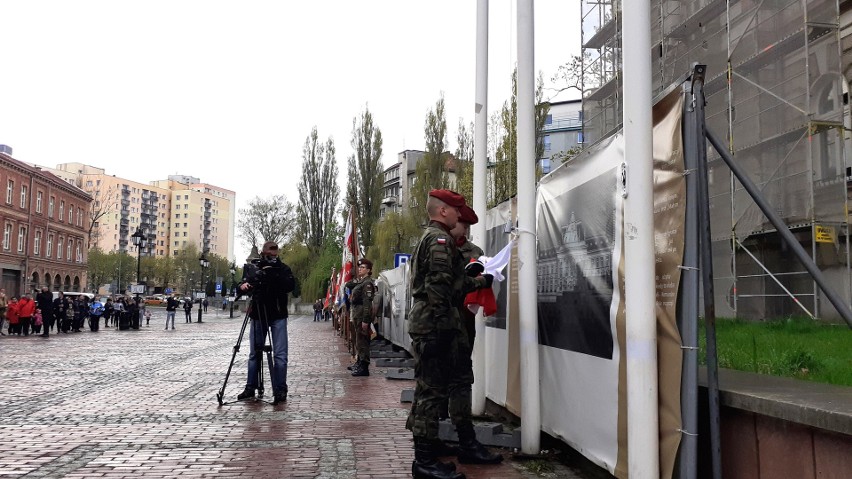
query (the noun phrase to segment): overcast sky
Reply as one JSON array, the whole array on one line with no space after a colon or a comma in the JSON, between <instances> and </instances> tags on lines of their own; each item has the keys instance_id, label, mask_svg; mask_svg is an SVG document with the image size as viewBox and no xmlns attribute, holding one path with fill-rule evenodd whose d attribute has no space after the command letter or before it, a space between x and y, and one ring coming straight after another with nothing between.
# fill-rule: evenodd
<instances>
[{"instance_id":1,"label":"overcast sky","mask_svg":"<svg viewBox=\"0 0 852 479\"><path fill-rule=\"evenodd\" d=\"M239 209L255 196L282 194L296 202L303 142L315 124L322 140L331 135L336 143L341 190L345 190L345 175L353 119L368 105L384 138L384 165L393 165L400 150L424 148L423 128L427 112L444 92L451 151L460 116L468 123L474 120L476 0L382 1L217 1L211 0L81 1L0 0L0 144L11 145L18 160L52 167L63 162L80 162L107 169L107 173L145 183L174 174L185 174L237 192ZM579 50L579 2L568 0L540 0L535 3L536 39L536 70L543 71L546 81ZM510 76L515 63L515 1L490 1L489 111L497 110L510 93ZM235 257L244 258L247 251L238 238ZM577 97L573 92L556 100Z\"/></svg>"}]
</instances>

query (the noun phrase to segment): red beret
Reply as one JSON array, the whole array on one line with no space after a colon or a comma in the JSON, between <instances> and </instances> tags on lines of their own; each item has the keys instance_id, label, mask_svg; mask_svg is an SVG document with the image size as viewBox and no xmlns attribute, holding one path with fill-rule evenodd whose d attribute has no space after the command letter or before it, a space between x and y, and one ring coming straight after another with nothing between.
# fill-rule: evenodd
<instances>
[{"instance_id":1,"label":"red beret","mask_svg":"<svg viewBox=\"0 0 852 479\"><path fill-rule=\"evenodd\" d=\"M363 265L367 267L368 269L372 270L373 268L373 262L366 258L362 258L358 260L358 266Z\"/></svg>"},{"instance_id":2,"label":"red beret","mask_svg":"<svg viewBox=\"0 0 852 479\"><path fill-rule=\"evenodd\" d=\"M454 207L459 208L465 205L465 198L461 195L453 191L445 189L434 189L430 191L429 196L434 197L442 201L448 205Z\"/></svg>"},{"instance_id":3,"label":"red beret","mask_svg":"<svg viewBox=\"0 0 852 479\"><path fill-rule=\"evenodd\" d=\"M467 205L463 205L460 209L460 214L459 221L463 222L469 225L473 225L478 223L478 218L474 210Z\"/></svg>"}]
</instances>

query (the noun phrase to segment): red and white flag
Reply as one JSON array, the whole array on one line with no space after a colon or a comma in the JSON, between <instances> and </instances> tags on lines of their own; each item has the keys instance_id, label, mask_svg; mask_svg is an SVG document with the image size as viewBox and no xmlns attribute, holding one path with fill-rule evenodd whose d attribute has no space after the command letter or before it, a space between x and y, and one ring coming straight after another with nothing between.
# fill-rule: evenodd
<instances>
[{"instance_id":1,"label":"red and white flag","mask_svg":"<svg viewBox=\"0 0 852 479\"><path fill-rule=\"evenodd\" d=\"M354 207L350 207L349 215L347 219L343 241L343 248L341 274L339 276L338 298L337 299L338 304L343 300L344 290L343 286L352 279L354 274L354 264L357 262L359 249L357 235L357 231L355 225L355 214Z\"/></svg>"}]
</instances>

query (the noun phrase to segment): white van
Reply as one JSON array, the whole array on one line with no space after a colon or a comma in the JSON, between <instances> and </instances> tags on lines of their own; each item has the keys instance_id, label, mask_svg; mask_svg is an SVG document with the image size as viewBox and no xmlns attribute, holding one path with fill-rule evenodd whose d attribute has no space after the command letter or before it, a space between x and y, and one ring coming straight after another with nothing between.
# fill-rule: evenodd
<instances>
[{"instance_id":1,"label":"white van","mask_svg":"<svg viewBox=\"0 0 852 479\"><path fill-rule=\"evenodd\" d=\"M95 295L93 293L77 292L63 292L64 296L69 298L73 300L74 299L79 296L83 296L87 297L90 302L91 302ZM59 296L59 292L54 292L52 294L55 301Z\"/></svg>"}]
</instances>

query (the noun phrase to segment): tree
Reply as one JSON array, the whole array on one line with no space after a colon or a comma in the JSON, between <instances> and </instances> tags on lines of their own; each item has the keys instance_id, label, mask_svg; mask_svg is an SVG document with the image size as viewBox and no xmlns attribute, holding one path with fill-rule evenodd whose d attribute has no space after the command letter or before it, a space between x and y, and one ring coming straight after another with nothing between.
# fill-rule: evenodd
<instances>
[{"instance_id":1,"label":"tree","mask_svg":"<svg viewBox=\"0 0 852 479\"><path fill-rule=\"evenodd\" d=\"M389 212L377 226L376 231L376 244L369 249L368 256L374 263L374 271L379 271L393 267L394 255L398 253L411 253L414 245L422 232L420 225L420 217L410 210L401 212Z\"/></svg>"},{"instance_id":2,"label":"tree","mask_svg":"<svg viewBox=\"0 0 852 479\"><path fill-rule=\"evenodd\" d=\"M338 201L339 189L337 182L337 171L334 142L330 137L325 144L321 144L318 139L317 129L315 126L305 141L303 152L302 174L298 188L299 194L298 206L299 234L300 239L315 253L319 253L322 248L326 229L329 223L334 221L334 212Z\"/></svg>"},{"instance_id":3,"label":"tree","mask_svg":"<svg viewBox=\"0 0 852 479\"><path fill-rule=\"evenodd\" d=\"M92 196L93 200L90 204L88 212L89 220L87 235L87 243L89 248L98 247L101 234L101 228L100 219L113 212L118 203L118 196L111 185L105 193L98 187L88 187L85 191Z\"/></svg>"},{"instance_id":4,"label":"tree","mask_svg":"<svg viewBox=\"0 0 852 479\"><path fill-rule=\"evenodd\" d=\"M105 284L111 281L114 275L114 261L109 255L103 252L99 247L96 246L88 250L87 271L88 282L93 292L97 292L100 285Z\"/></svg>"},{"instance_id":5,"label":"tree","mask_svg":"<svg viewBox=\"0 0 852 479\"><path fill-rule=\"evenodd\" d=\"M503 134L496 148L494 171L492 176L493 184L492 195L489 202L489 206L493 206L514 196L517 192L517 68L512 75L512 97L505 102L500 113L500 118ZM544 152L544 145L542 133L545 120L549 111L549 103L543 101L543 79L540 73L535 93L535 110L534 115L536 144L535 153L535 159L541 158Z\"/></svg>"},{"instance_id":6,"label":"tree","mask_svg":"<svg viewBox=\"0 0 852 479\"><path fill-rule=\"evenodd\" d=\"M446 138L447 130L445 114L445 103L443 93L436 104L434 109L430 109L427 115L424 128L424 135L426 146L425 154L417 163L415 169L415 176L416 180L411 188L410 207L422 221L426 221L425 202L430 190L448 188L450 184L447 165L450 156L445 153L447 140Z\"/></svg>"},{"instance_id":7,"label":"tree","mask_svg":"<svg viewBox=\"0 0 852 479\"><path fill-rule=\"evenodd\" d=\"M349 158L348 170L349 176L347 186L347 201L355 207L356 219L360 243L366 247L373 243L373 227L379 221L381 201L384 183L383 168L381 161L383 141L381 131L374 123L373 118L367 107L364 112L353 120L353 127L351 145L354 152ZM348 214L348 206L344 209Z\"/></svg>"},{"instance_id":8,"label":"tree","mask_svg":"<svg viewBox=\"0 0 852 479\"><path fill-rule=\"evenodd\" d=\"M456 161L456 190L466 198L472 204L473 187L474 153L474 126L471 122L469 130L465 125L463 119L460 119L457 135L457 147L455 155Z\"/></svg>"},{"instance_id":9,"label":"tree","mask_svg":"<svg viewBox=\"0 0 852 479\"><path fill-rule=\"evenodd\" d=\"M286 242L291 236L296 217L295 206L287 200L284 195L275 195L267 199L257 196L249 202L248 208L239 210L239 218L237 222L237 228L246 245L250 247L256 247L259 251L265 241L274 241L280 245Z\"/></svg>"}]
</instances>

